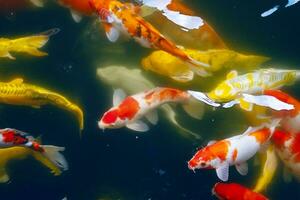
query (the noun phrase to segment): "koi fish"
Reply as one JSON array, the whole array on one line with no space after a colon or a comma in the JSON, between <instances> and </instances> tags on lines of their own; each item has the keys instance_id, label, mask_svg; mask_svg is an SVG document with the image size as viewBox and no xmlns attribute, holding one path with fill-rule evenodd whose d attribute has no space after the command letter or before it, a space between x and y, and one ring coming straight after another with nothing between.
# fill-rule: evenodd
<instances>
[{"instance_id":1,"label":"koi fish","mask_svg":"<svg viewBox=\"0 0 300 200\"><path fill-rule=\"evenodd\" d=\"M290 110L294 109L294 106L283 102L274 97L267 95L262 95L264 90L280 88L286 85L291 85L298 79L300 74L298 70L265 69L261 69L252 73L248 73L243 75L238 76L237 71L232 71L227 74L226 80L221 82L217 87L210 92L206 94L201 92L189 91L189 93L197 99L207 104L217 107L222 105L219 103L224 103L223 106L225 109L231 107L236 104L239 104L241 108L247 111L251 111L253 108L253 104L260 106L263 106L271 108L275 110ZM259 94L256 96L251 94Z\"/></svg>"},{"instance_id":2,"label":"koi fish","mask_svg":"<svg viewBox=\"0 0 300 200\"><path fill-rule=\"evenodd\" d=\"M50 169L51 173L55 176L59 176L62 172L61 169L57 166L42 153L43 152L36 151L30 148L19 146L14 146L16 147L2 148L0 150L0 183L6 183L10 180L10 176L7 169L8 168L8 164L11 164L11 161L25 159L28 157L32 156L34 159L38 161L46 167Z\"/></svg>"},{"instance_id":3,"label":"koi fish","mask_svg":"<svg viewBox=\"0 0 300 200\"><path fill-rule=\"evenodd\" d=\"M59 168L64 170L68 170L68 164L64 157L64 156L59 152L64 151L65 147L59 147L51 145L42 145L36 140L31 136L29 134L22 131L10 128L6 128L4 129L0 129L0 147L2 148L6 148L18 146L25 147L41 153Z\"/></svg>"},{"instance_id":4,"label":"koi fish","mask_svg":"<svg viewBox=\"0 0 300 200\"><path fill-rule=\"evenodd\" d=\"M56 28L55 28L44 32L37 35L30 36L21 38L15 39L0 38L0 57L5 57L11 59L16 59L9 53L12 52L23 53L27 53L27 54L40 57L40 56L44 56L48 55L48 54L39 50L39 48L41 48L48 42L49 38L50 37L58 33L60 30Z\"/></svg>"},{"instance_id":5,"label":"koi fish","mask_svg":"<svg viewBox=\"0 0 300 200\"><path fill-rule=\"evenodd\" d=\"M97 74L101 80L103 82L115 88L120 88L128 94L133 95L142 91L150 90L151 88L155 88L155 85L141 73L143 72L139 69L129 69L125 67L121 66L109 66L107 67L102 67L97 69ZM185 137L190 137L198 139L200 138L200 136L184 127L178 122L177 117L177 113L174 108L167 104L165 104L160 107L161 112L162 110L165 117L169 122L171 124L176 128L177 132L181 134ZM134 84L138 82L140 84Z\"/></svg>"},{"instance_id":6,"label":"koi fish","mask_svg":"<svg viewBox=\"0 0 300 200\"><path fill-rule=\"evenodd\" d=\"M197 119L201 118L203 113L203 109L199 102L193 99L187 92L176 89L170 88L162 88L158 87L153 89L130 96L126 97L125 93L121 90L115 90L113 101L113 107L106 112L105 112L98 123L99 128L104 129L108 128L113 129L120 128L125 126L128 128L136 131L145 132L149 130L149 128L147 124L140 120L141 118L146 117L149 122L153 124L157 124L158 118L157 112L154 110L158 107L166 103L170 103L174 102L183 104L183 108L193 117Z\"/></svg>"},{"instance_id":7,"label":"koi fish","mask_svg":"<svg viewBox=\"0 0 300 200\"><path fill-rule=\"evenodd\" d=\"M130 36L137 42L144 47L149 48L154 48L162 50L167 52L173 55L190 64L191 69L197 73L201 74L201 69L198 69L198 66L208 67L208 64L199 62L193 59L189 56L181 49L172 42L166 38L154 27L137 14L136 7L132 4L128 3L124 4L118 1L114 0L105 1L101 0L90 0L91 5L97 13L102 21L108 38L112 42L116 42L122 32L126 36Z\"/></svg>"},{"instance_id":8,"label":"koi fish","mask_svg":"<svg viewBox=\"0 0 300 200\"><path fill-rule=\"evenodd\" d=\"M213 195L215 195L218 199L223 200L267 200L269 199L261 194L254 192L251 190L239 184L235 183L222 183L218 182L220 183L216 183L212 190Z\"/></svg>"},{"instance_id":9,"label":"koi fish","mask_svg":"<svg viewBox=\"0 0 300 200\"><path fill-rule=\"evenodd\" d=\"M261 154L260 156L261 164L262 162L261 174L258 179L253 191L256 192L260 192L265 191L267 187L271 182L272 181L275 174L276 170L278 166L278 162L277 157L275 151L275 149L273 145L269 145L269 146L266 152Z\"/></svg>"},{"instance_id":10,"label":"koi fish","mask_svg":"<svg viewBox=\"0 0 300 200\"><path fill-rule=\"evenodd\" d=\"M284 130L276 129L276 130L273 135L272 140L275 146L277 154L281 160L285 165L286 169L285 167L284 176L285 180L289 180L290 179L288 176L288 171L292 173L295 178L300 182L300 135L299 133L295 134L292 134Z\"/></svg>"},{"instance_id":11,"label":"koi fish","mask_svg":"<svg viewBox=\"0 0 300 200\"><path fill-rule=\"evenodd\" d=\"M273 111L273 115L276 117L282 118L281 126L287 131L293 134L300 132L300 102L296 99L289 95L279 90L267 90L263 92L266 95L272 96L283 102L290 104L294 106L294 108L295 109L291 110Z\"/></svg>"},{"instance_id":12,"label":"koi fish","mask_svg":"<svg viewBox=\"0 0 300 200\"><path fill-rule=\"evenodd\" d=\"M83 112L78 106L59 94L43 88L34 85L23 83L23 79L18 78L8 82L0 82L0 103L3 103L13 105L19 105L30 106L35 108L39 108L44 105L51 104L70 111L75 114L78 119L80 128L82 130L84 125L83 118Z\"/></svg>"},{"instance_id":13,"label":"koi fish","mask_svg":"<svg viewBox=\"0 0 300 200\"><path fill-rule=\"evenodd\" d=\"M199 169L216 169L217 177L223 181L227 181L229 176L229 166L235 165L238 172L242 175L247 175L248 169L247 161L255 155L258 151L263 149L265 145L266 146L280 120L275 120L269 124L264 124L260 126L256 127L249 127L243 134L219 141L210 141L206 147L199 150L192 158L188 163L188 167L192 170Z\"/></svg>"},{"instance_id":14,"label":"koi fish","mask_svg":"<svg viewBox=\"0 0 300 200\"><path fill-rule=\"evenodd\" d=\"M244 55L227 49L202 51L190 49L187 49L183 51L194 59L198 61L210 64L210 67L202 69L204 73L200 74L204 77L211 76L213 72L217 72L224 68L228 69L233 68L251 69L256 68L263 63L269 60L271 58L260 56L248 55ZM183 82L187 82L193 80L194 76L194 72L190 69L188 65L177 58L163 51L156 51L142 60L142 65L144 69L149 70L154 72L171 78L176 81Z\"/></svg>"},{"instance_id":15,"label":"koi fish","mask_svg":"<svg viewBox=\"0 0 300 200\"><path fill-rule=\"evenodd\" d=\"M59 0L58 2L62 5L69 8L71 12L71 15L75 22L79 23L82 19L82 15L90 16L90 15L94 14L94 10L92 8L89 3L89 0Z\"/></svg>"}]
</instances>

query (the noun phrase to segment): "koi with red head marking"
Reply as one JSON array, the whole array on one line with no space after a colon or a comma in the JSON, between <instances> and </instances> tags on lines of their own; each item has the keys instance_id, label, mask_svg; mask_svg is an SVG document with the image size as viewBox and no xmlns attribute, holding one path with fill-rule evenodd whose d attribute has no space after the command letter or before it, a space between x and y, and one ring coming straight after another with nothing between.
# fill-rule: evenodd
<instances>
[{"instance_id":1,"label":"koi with red head marking","mask_svg":"<svg viewBox=\"0 0 300 200\"><path fill-rule=\"evenodd\" d=\"M90 0L90 5L95 11L98 15L100 19L103 23L106 34L108 38L111 42L116 42L121 34L122 34L128 37L131 37L137 42L144 47L149 48L154 48L162 50L167 52L177 57L190 64L191 64L191 69L200 74L203 73L203 69L196 68L200 66L203 67L209 67L209 65L195 60L189 56L183 51L179 48L171 41L166 38L154 27L140 16L138 14L139 9L133 4L127 3L122 3L118 1L114 0L102 1L104 0Z\"/></svg>"},{"instance_id":2,"label":"koi with red head marking","mask_svg":"<svg viewBox=\"0 0 300 200\"><path fill-rule=\"evenodd\" d=\"M254 192L251 190L239 184L233 183L216 183L212 190L213 195L214 195L220 199L223 200L267 200L269 199L261 194Z\"/></svg>"},{"instance_id":3,"label":"koi with red head marking","mask_svg":"<svg viewBox=\"0 0 300 200\"><path fill-rule=\"evenodd\" d=\"M146 117L149 122L153 124L156 124L158 120L158 117L155 109L160 106L164 104L173 102L182 104L187 113L191 115L192 117L200 119L203 113L203 108L201 103L195 100L193 101L191 96L187 92L176 89L170 88L159 88L159 87L148 91L139 93L125 98L125 95L122 90L117 90L114 92L113 103L114 106L106 112L105 112L98 123L99 128L103 129L112 128L120 128L125 126L130 129L143 132L148 130L149 128L147 124L141 121L141 118Z\"/></svg>"},{"instance_id":4,"label":"koi with red head marking","mask_svg":"<svg viewBox=\"0 0 300 200\"><path fill-rule=\"evenodd\" d=\"M300 180L300 132L293 134L289 132L282 129L276 129L276 130L273 135L272 140L275 145L275 147L277 154L283 162L285 165L286 169L288 169L294 176L299 182Z\"/></svg>"},{"instance_id":5,"label":"koi with red head marking","mask_svg":"<svg viewBox=\"0 0 300 200\"><path fill-rule=\"evenodd\" d=\"M4 129L0 129L0 148L7 148L16 146L20 146L32 149L33 150L41 153L51 161L58 167L62 168L63 170L67 170L68 168L68 164L64 157L60 152L60 151L64 151L64 147L60 147L49 145L42 145L38 142L31 136L29 134L22 131L10 128L6 128Z\"/></svg>"},{"instance_id":6,"label":"koi with red head marking","mask_svg":"<svg viewBox=\"0 0 300 200\"><path fill-rule=\"evenodd\" d=\"M272 135L275 128L279 123L279 120L275 120L270 124L264 124L258 127L249 127L243 134L219 141L213 141L209 142L207 146L199 150L188 163L188 167L192 170L199 169L216 169L217 176L223 181L227 181L229 176L229 166L235 165L238 172L242 175L246 175L248 172L248 168L247 161L255 155L263 146L267 144Z\"/></svg>"}]
</instances>

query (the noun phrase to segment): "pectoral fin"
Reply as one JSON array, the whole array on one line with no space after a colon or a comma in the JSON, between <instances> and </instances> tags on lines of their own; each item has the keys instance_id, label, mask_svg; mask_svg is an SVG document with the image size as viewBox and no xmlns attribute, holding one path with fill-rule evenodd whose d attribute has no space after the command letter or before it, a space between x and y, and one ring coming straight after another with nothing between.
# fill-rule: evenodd
<instances>
[{"instance_id":1,"label":"pectoral fin","mask_svg":"<svg viewBox=\"0 0 300 200\"><path fill-rule=\"evenodd\" d=\"M74 21L77 23L81 22L82 18L82 17L77 11L73 10L71 10L71 15Z\"/></svg>"},{"instance_id":2,"label":"pectoral fin","mask_svg":"<svg viewBox=\"0 0 300 200\"><path fill-rule=\"evenodd\" d=\"M114 89L113 98L113 106L118 106L126 97L126 96L125 92L121 89L116 89L115 91Z\"/></svg>"},{"instance_id":3,"label":"pectoral fin","mask_svg":"<svg viewBox=\"0 0 300 200\"><path fill-rule=\"evenodd\" d=\"M106 34L107 37L109 41L114 42L116 42L118 39L120 35L120 33L116 28L111 25L113 24L108 23L104 23L104 27Z\"/></svg>"},{"instance_id":4,"label":"pectoral fin","mask_svg":"<svg viewBox=\"0 0 300 200\"><path fill-rule=\"evenodd\" d=\"M220 167L219 166L216 170L216 171L218 178L225 182L228 181L229 173L229 164L227 163L222 164Z\"/></svg>"},{"instance_id":5,"label":"pectoral fin","mask_svg":"<svg viewBox=\"0 0 300 200\"><path fill-rule=\"evenodd\" d=\"M132 123L127 124L126 127L132 130L140 132L147 132L149 129L148 125L141 121L142 120L138 120Z\"/></svg>"},{"instance_id":6,"label":"pectoral fin","mask_svg":"<svg viewBox=\"0 0 300 200\"><path fill-rule=\"evenodd\" d=\"M189 90L188 93L196 99L205 103L214 107L219 107L220 105L220 104L215 102L215 101L211 99L204 93L196 91L193 91Z\"/></svg>"},{"instance_id":7,"label":"pectoral fin","mask_svg":"<svg viewBox=\"0 0 300 200\"><path fill-rule=\"evenodd\" d=\"M239 173L240 174L244 176L248 174L248 165L245 161L244 163L238 164L235 165L236 169Z\"/></svg>"},{"instance_id":8,"label":"pectoral fin","mask_svg":"<svg viewBox=\"0 0 300 200\"><path fill-rule=\"evenodd\" d=\"M154 125L156 125L158 121L158 115L157 111L153 111L148 113L145 115L145 116L148 121Z\"/></svg>"}]
</instances>

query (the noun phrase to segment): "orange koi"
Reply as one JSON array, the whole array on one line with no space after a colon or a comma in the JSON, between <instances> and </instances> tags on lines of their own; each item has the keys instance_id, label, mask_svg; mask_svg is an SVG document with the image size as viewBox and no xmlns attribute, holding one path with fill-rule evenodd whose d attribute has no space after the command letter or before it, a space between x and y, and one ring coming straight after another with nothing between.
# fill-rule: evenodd
<instances>
[{"instance_id":1,"label":"orange koi","mask_svg":"<svg viewBox=\"0 0 300 200\"><path fill-rule=\"evenodd\" d=\"M222 183L218 182L220 183L216 183L212 190L213 195L214 195L219 198L217 199L224 200L268 200L268 198L261 194L255 192L239 184L235 183Z\"/></svg>"},{"instance_id":2,"label":"orange koi","mask_svg":"<svg viewBox=\"0 0 300 200\"><path fill-rule=\"evenodd\" d=\"M147 48L154 48L162 50L167 52L173 55L190 64L192 69L194 69L196 73L202 73L195 67L199 66L208 67L208 64L197 61L192 58L183 51L172 42L165 37L153 26L137 14L138 10L133 4L127 3L125 4L115 0L90 0L90 5L92 6L99 16L104 25L104 27L107 37L112 42L116 42L122 32L126 36L132 37L136 42Z\"/></svg>"}]
</instances>

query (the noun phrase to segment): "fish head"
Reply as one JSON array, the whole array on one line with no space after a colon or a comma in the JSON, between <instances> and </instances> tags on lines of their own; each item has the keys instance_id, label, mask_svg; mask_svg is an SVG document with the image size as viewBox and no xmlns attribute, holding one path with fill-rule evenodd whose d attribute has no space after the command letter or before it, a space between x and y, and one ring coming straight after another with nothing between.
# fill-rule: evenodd
<instances>
[{"instance_id":1,"label":"fish head","mask_svg":"<svg viewBox=\"0 0 300 200\"><path fill-rule=\"evenodd\" d=\"M209 98L210 98L216 101L221 102L225 102L230 101L234 99L236 95L236 93L231 85L225 82L217 86L214 90L209 93L208 94Z\"/></svg>"},{"instance_id":2,"label":"fish head","mask_svg":"<svg viewBox=\"0 0 300 200\"><path fill-rule=\"evenodd\" d=\"M189 169L194 171L196 169L209 169L213 168L211 161L212 156L207 148L206 148L199 150L188 163L188 165Z\"/></svg>"},{"instance_id":3,"label":"fish head","mask_svg":"<svg viewBox=\"0 0 300 200\"><path fill-rule=\"evenodd\" d=\"M126 120L121 119L119 115L119 109L117 108L113 108L104 113L104 114L98 123L99 128L104 130L105 129L114 129L122 127L126 125Z\"/></svg>"},{"instance_id":4,"label":"fish head","mask_svg":"<svg viewBox=\"0 0 300 200\"><path fill-rule=\"evenodd\" d=\"M18 133L14 130L12 129L9 129L5 130L2 134L2 141L7 144L14 145L19 145L26 144L29 140L26 135Z\"/></svg>"}]
</instances>

